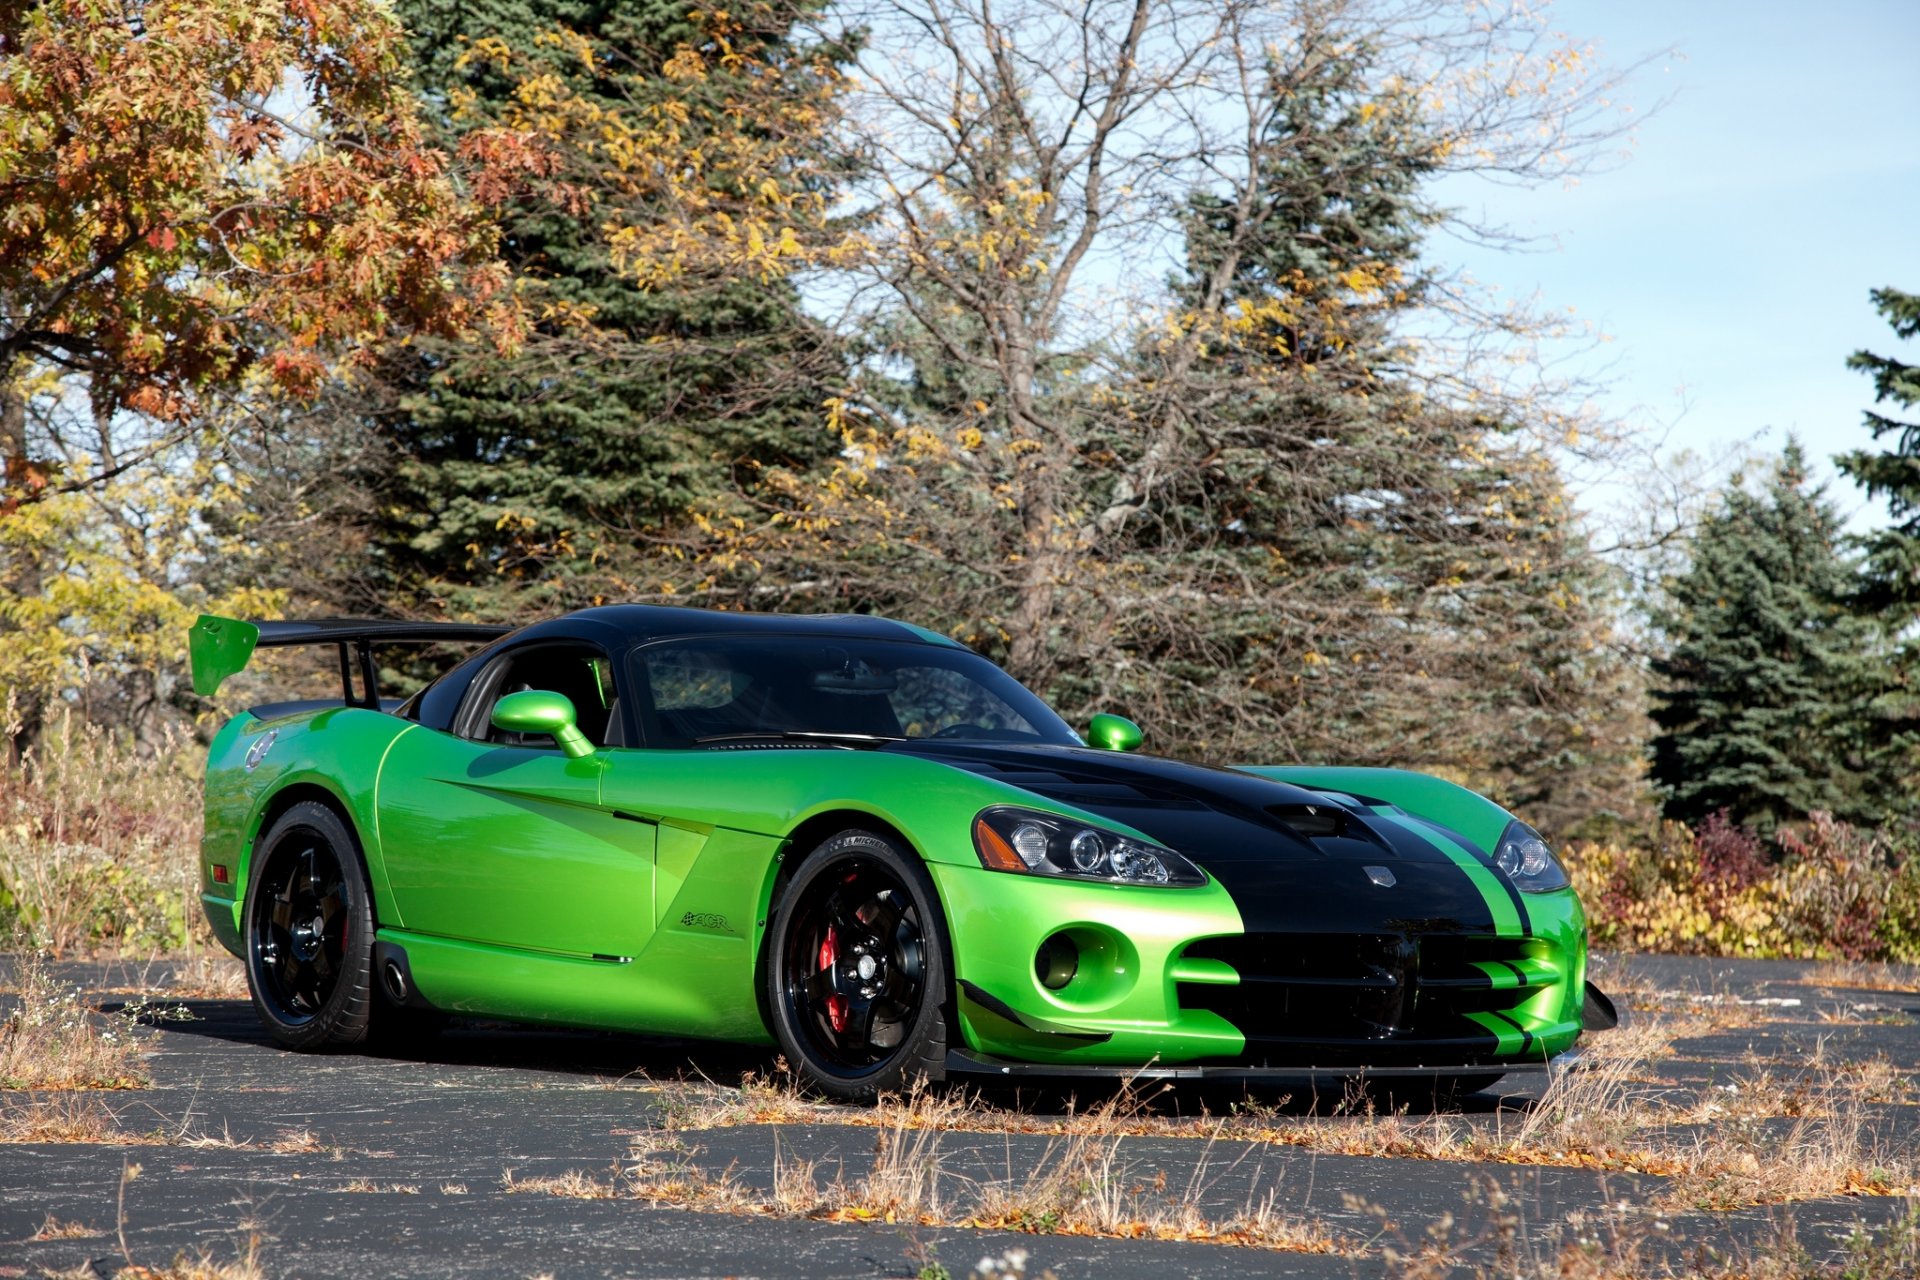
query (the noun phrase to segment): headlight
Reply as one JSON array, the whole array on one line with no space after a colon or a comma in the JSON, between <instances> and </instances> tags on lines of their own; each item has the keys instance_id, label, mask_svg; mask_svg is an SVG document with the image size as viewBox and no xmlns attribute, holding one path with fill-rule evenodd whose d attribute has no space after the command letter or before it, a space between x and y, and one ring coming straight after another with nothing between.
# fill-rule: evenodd
<instances>
[{"instance_id":1,"label":"headlight","mask_svg":"<svg viewBox=\"0 0 1920 1280\"><path fill-rule=\"evenodd\" d=\"M1525 892L1547 892L1567 888L1570 880L1544 840L1533 828L1515 820L1506 829L1496 847L1493 859L1495 866L1507 875L1517 888Z\"/></svg>"},{"instance_id":2,"label":"headlight","mask_svg":"<svg viewBox=\"0 0 1920 1280\"><path fill-rule=\"evenodd\" d=\"M1104 828L1087 825L1052 814L1015 808L992 808L979 814L972 829L976 852L986 868L1017 873L1122 884L1174 886L1197 886L1207 882L1204 873L1187 859L1168 849Z\"/></svg>"}]
</instances>

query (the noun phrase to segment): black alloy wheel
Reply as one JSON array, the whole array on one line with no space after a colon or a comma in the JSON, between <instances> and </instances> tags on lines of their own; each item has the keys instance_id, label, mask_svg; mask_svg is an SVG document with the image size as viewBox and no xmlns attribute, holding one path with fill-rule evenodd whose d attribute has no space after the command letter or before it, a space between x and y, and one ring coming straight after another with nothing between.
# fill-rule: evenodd
<instances>
[{"instance_id":1,"label":"black alloy wheel","mask_svg":"<svg viewBox=\"0 0 1920 1280\"><path fill-rule=\"evenodd\" d=\"M768 1000L778 1040L808 1083L826 1095L847 1100L868 1100L881 1092L902 1089L916 1077L939 1079L945 1066L948 965L944 930L930 878L916 859L874 833L851 831L833 837L804 862L782 898L771 939Z\"/></svg>"},{"instance_id":2,"label":"black alloy wheel","mask_svg":"<svg viewBox=\"0 0 1920 1280\"><path fill-rule=\"evenodd\" d=\"M315 1049L356 1044L366 1038L371 1008L371 954L373 930L370 900L355 841L344 821L328 806L306 801L287 810L258 844L243 913L247 974L255 1008L273 1037L288 1048Z\"/></svg>"}]
</instances>

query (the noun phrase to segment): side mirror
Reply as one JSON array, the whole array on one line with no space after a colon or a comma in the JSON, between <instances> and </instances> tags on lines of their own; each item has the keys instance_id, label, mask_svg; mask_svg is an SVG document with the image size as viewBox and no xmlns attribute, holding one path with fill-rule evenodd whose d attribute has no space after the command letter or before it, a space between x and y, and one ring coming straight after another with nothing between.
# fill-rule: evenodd
<instances>
[{"instance_id":1,"label":"side mirror","mask_svg":"<svg viewBox=\"0 0 1920 1280\"><path fill-rule=\"evenodd\" d=\"M564 695L544 690L524 690L501 697L492 708L491 723L497 728L516 733L550 735L568 758L579 758L594 754L593 745L576 726L576 714L572 703Z\"/></svg>"},{"instance_id":2,"label":"side mirror","mask_svg":"<svg viewBox=\"0 0 1920 1280\"><path fill-rule=\"evenodd\" d=\"M1128 752L1139 748L1143 740L1143 731L1135 722L1120 716L1103 713L1094 715L1090 722L1088 738L1091 744L1104 749Z\"/></svg>"}]
</instances>

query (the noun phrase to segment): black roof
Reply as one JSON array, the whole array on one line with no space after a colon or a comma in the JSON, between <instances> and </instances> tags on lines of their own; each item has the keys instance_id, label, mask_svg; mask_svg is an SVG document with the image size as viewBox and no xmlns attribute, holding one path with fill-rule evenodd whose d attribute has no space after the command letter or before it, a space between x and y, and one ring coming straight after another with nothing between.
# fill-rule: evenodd
<instances>
[{"instance_id":1,"label":"black roof","mask_svg":"<svg viewBox=\"0 0 1920 1280\"><path fill-rule=\"evenodd\" d=\"M775 634L845 637L965 647L933 632L872 615L846 614L782 614L634 604L615 604L579 610L527 628L527 634L584 635L597 633L601 639L612 639L609 630L629 643L702 635Z\"/></svg>"}]
</instances>

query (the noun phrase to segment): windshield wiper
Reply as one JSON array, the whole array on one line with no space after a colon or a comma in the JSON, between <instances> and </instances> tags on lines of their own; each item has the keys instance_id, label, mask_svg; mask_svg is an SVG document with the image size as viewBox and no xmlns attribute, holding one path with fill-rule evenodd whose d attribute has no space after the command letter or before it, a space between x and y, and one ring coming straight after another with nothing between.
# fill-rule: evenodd
<instances>
[{"instance_id":1,"label":"windshield wiper","mask_svg":"<svg viewBox=\"0 0 1920 1280\"><path fill-rule=\"evenodd\" d=\"M708 735L691 738L692 745L761 740L816 742L832 745L871 746L906 741L904 737L845 732L777 730L764 730Z\"/></svg>"}]
</instances>

